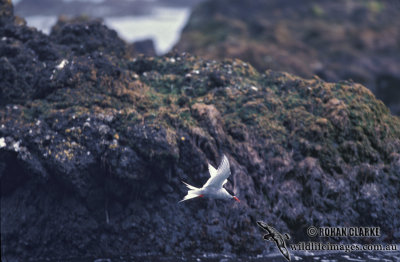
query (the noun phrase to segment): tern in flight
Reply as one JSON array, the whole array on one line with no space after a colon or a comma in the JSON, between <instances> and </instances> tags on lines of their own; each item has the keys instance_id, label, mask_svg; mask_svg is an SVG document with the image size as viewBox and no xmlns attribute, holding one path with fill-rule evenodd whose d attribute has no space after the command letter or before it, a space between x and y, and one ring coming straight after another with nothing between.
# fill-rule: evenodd
<instances>
[{"instance_id":1,"label":"tern in flight","mask_svg":"<svg viewBox=\"0 0 400 262\"><path fill-rule=\"evenodd\" d=\"M227 183L227 178L231 175L230 168L228 158L224 155L220 165L217 170L210 164L208 164L209 174L210 172L210 177L207 181L202 188L197 188L186 183L182 181L187 187L189 189L187 194L180 202L190 199L200 197L205 197L215 199L233 199L240 202L238 198L229 194L223 186Z\"/></svg>"}]
</instances>

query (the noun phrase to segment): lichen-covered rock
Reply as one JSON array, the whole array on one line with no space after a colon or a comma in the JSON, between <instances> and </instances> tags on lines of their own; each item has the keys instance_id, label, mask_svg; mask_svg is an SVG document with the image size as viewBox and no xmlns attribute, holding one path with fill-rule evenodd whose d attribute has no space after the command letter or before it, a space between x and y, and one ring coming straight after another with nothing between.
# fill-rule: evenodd
<instances>
[{"instance_id":1,"label":"lichen-covered rock","mask_svg":"<svg viewBox=\"0 0 400 262\"><path fill-rule=\"evenodd\" d=\"M90 54L77 52L66 43L60 43L24 25L8 25L7 41L1 41L1 50L19 48L16 52L2 52L3 68L17 73L4 75L0 83L2 94L7 95L0 107L1 241L3 258L37 259L100 256L116 256L152 252L174 255L190 252L229 252L248 256L264 253L265 245L255 221L263 220L284 232L290 232L294 242L305 238L305 230L309 225L324 226L380 226L383 236L375 241L399 242L400 214L399 188L400 172L400 120L390 114L387 108L365 87L350 82L328 83L317 78L306 80L289 74L270 71L262 74L249 65L238 60L210 61L187 55L170 55L159 57L140 57L119 56L120 45L109 44L107 53L90 49ZM200 187L208 178L207 161L216 166L223 154L229 156L232 172L226 187L241 199L239 203L203 199L177 204L187 190L181 180ZM53 47L52 55L40 55L43 50L30 43L40 43Z\"/></svg>"},{"instance_id":2,"label":"lichen-covered rock","mask_svg":"<svg viewBox=\"0 0 400 262\"><path fill-rule=\"evenodd\" d=\"M250 63L261 71L268 69L291 72L307 78L317 75L328 81L338 81L344 79L350 79L363 84L371 90L390 107L393 113L400 114L400 50L399 46L400 38L399 28L400 24L400 5L398 1L388 0L369 0L361 1L355 0L323 1L307 0L303 1L279 0L266 1L262 0L243 1L239 0L210 0L202 3L195 8L176 47L180 51L190 52L210 59L237 58Z\"/></svg>"}]
</instances>

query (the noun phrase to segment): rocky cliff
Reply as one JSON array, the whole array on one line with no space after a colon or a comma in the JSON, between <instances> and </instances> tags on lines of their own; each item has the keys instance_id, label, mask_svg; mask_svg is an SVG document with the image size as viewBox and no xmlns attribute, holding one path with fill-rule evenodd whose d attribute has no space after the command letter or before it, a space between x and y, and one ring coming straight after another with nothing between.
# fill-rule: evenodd
<instances>
[{"instance_id":1,"label":"rocky cliff","mask_svg":"<svg viewBox=\"0 0 400 262\"><path fill-rule=\"evenodd\" d=\"M12 15L12 7L8 1L2 2L0 24L0 88L1 93L0 120L1 238L2 260L23 261L28 259L113 256L160 253L174 256L189 253L215 252L251 256L266 252L265 244L255 222L262 220L291 235L294 242L305 238L305 230L309 225L324 226L380 226L382 233L381 242L400 241L400 214L399 191L400 167L400 121L364 86L350 82L328 83L318 78L308 80L285 73L269 71L260 73L250 65L238 60L211 61L187 55L169 55L161 57L132 57L123 42L110 30L99 23L61 24L47 37ZM241 203L200 199L177 204L187 191L181 180L200 187L208 178L207 161L216 166L224 153L229 157L232 173L226 188L241 198Z\"/></svg>"},{"instance_id":2,"label":"rocky cliff","mask_svg":"<svg viewBox=\"0 0 400 262\"><path fill-rule=\"evenodd\" d=\"M290 72L308 78L315 74L327 81L352 80L364 84L386 103L393 113L400 114L400 34L398 29L400 25L400 2L392 0L377 1L373 0L341 0L337 1L319 0L292 1L288 0L254 0L250 1L230 0L209 0L199 5L193 12L177 46L179 51L186 51L212 59L229 57L238 58L250 63L261 71L268 69Z\"/></svg>"}]
</instances>

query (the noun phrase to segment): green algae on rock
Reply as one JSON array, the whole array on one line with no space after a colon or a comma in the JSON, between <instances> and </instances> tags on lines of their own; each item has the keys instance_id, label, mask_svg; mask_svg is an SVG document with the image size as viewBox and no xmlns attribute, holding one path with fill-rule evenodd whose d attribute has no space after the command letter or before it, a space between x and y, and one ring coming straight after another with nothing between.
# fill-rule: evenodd
<instances>
[{"instance_id":1,"label":"green algae on rock","mask_svg":"<svg viewBox=\"0 0 400 262\"><path fill-rule=\"evenodd\" d=\"M363 1L353 0L325 1L306 0L302 1L280 0L254 0L250 1L230 0L209 0L202 3L194 9L176 47L181 52L185 51L211 59L238 58L250 63L261 71L268 69L290 72L308 78L316 74L328 81L338 81L342 79L350 79L363 84L370 89L389 106L393 113L400 114L400 58L399 45L400 9L397 1L389 0L367 0Z\"/></svg>"},{"instance_id":2,"label":"green algae on rock","mask_svg":"<svg viewBox=\"0 0 400 262\"><path fill-rule=\"evenodd\" d=\"M108 256L154 252L176 255L186 252L223 252L249 256L261 253L266 249L254 222L261 219L292 235L295 241L305 239L305 230L309 225L338 226L380 226L383 234L379 242L397 242L400 238L400 202L398 198L398 186L400 178L400 121L364 86L350 82L328 83L316 77L308 80L285 73L269 71L261 73L248 64L238 60L211 61L188 55L171 54L160 57L129 57L129 53L119 56L120 45L107 45L106 51L87 49L84 54L24 26L7 24L7 41L0 41L0 50L8 66L19 73L21 79L27 79L37 67L25 64L30 58L39 59L41 49L33 48L30 39L53 47L53 56L42 56L38 81L25 83L30 95L22 92L4 100L0 107L0 153L2 256L12 258ZM185 190L181 180L200 186L208 177L207 160L217 164L223 153L231 159L232 175L226 186L242 199L240 205L216 201L193 201L187 205L177 205ZM0 84L2 94L9 94L16 76ZM19 49L19 59L4 51L16 45Z\"/></svg>"}]
</instances>

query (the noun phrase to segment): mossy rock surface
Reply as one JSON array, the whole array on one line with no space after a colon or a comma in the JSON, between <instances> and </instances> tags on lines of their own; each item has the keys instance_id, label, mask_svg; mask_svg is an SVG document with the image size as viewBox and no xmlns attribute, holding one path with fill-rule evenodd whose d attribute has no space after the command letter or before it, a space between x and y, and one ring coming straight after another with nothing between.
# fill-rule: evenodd
<instances>
[{"instance_id":1,"label":"mossy rock surface","mask_svg":"<svg viewBox=\"0 0 400 262\"><path fill-rule=\"evenodd\" d=\"M245 256L262 254L266 247L255 221L266 221L282 232L289 232L296 242L304 239L307 226L380 226L382 235L378 242L398 242L400 238L400 206L399 199L400 161L400 121L364 86L350 82L328 83L318 78L305 79L286 73L268 71L261 73L248 64L238 60L211 61L192 56L171 54L160 57L132 57L117 43L86 50L84 55L70 47L21 24L10 22L0 29L7 33L6 40L0 40L1 66L17 73L1 79L0 136L1 220L2 257L10 258L50 258L115 256L153 252L171 255L196 252L232 253ZM216 167L224 153L229 157L232 173L226 188L239 197L240 203L202 199L178 204L187 191L181 180L200 187L208 178L207 161ZM101 26L96 27L101 33L108 29Z\"/></svg>"},{"instance_id":2,"label":"mossy rock surface","mask_svg":"<svg viewBox=\"0 0 400 262\"><path fill-rule=\"evenodd\" d=\"M327 81L351 80L363 84L388 106L394 114L400 114L400 40L400 2L391 0L367 0L363 1L355 0L321 1L309 0L294 2L290 0L273 0L269 1L259 0L246 1L236 0L209 0L203 2L194 9L175 49L184 51L211 59L238 58L251 64L260 71L268 69L288 72L307 78L317 75Z\"/></svg>"}]
</instances>

